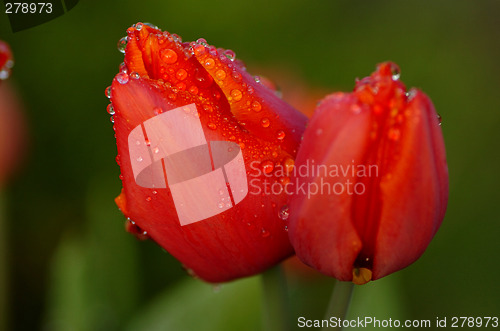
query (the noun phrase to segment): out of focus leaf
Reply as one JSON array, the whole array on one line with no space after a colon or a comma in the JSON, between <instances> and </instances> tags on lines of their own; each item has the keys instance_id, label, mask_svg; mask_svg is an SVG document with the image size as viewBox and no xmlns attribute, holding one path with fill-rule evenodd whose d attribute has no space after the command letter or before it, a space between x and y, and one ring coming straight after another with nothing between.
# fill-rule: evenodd
<instances>
[{"instance_id":1,"label":"out of focus leaf","mask_svg":"<svg viewBox=\"0 0 500 331\"><path fill-rule=\"evenodd\" d=\"M112 197L106 188L106 181L96 181L91 184L88 192L87 215L89 225L85 238L70 236L64 237L55 254L52 265L46 322L45 330L121 330L124 322L134 310L137 303L137 297L139 282L137 276L137 256L134 239L124 231L122 216L116 210Z\"/></svg>"},{"instance_id":2,"label":"out of focus leaf","mask_svg":"<svg viewBox=\"0 0 500 331\"><path fill-rule=\"evenodd\" d=\"M160 294L158 298L142 311L138 313L128 326L127 330L134 331L163 331L167 330L186 331L190 330L217 331L229 330L250 331L259 330L261 325L260 314L261 293L260 288L260 280L257 276L225 284L215 288L211 285L192 279L188 279Z\"/></svg>"}]
</instances>

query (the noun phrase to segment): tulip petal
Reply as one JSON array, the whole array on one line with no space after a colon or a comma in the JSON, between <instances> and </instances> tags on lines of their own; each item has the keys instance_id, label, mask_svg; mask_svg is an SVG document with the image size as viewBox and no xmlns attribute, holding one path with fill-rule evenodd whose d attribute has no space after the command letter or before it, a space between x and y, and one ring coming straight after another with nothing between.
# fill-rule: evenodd
<instances>
[{"instance_id":1,"label":"tulip petal","mask_svg":"<svg viewBox=\"0 0 500 331\"><path fill-rule=\"evenodd\" d=\"M352 281L353 264L363 246L351 219L352 197L347 190L348 180L351 184L356 181L349 172L346 177L331 175L330 172L341 167L347 168L353 165L353 161L362 159L367 140L371 116L366 107L358 103L355 96L340 93L336 93L325 98L318 107L306 130L303 143L297 156L295 169L297 190L290 203L290 223L289 236L299 258L305 263L314 267L321 272L343 281ZM299 188L303 184L308 192L302 193ZM324 164L328 166L326 173L322 171ZM325 175L316 176L320 172Z\"/></svg>"},{"instance_id":2,"label":"tulip petal","mask_svg":"<svg viewBox=\"0 0 500 331\"><path fill-rule=\"evenodd\" d=\"M422 92L418 91L406 108L405 113L406 117L402 127L398 150L394 155L392 171L384 174L380 184L381 198L383 202L377 238L373 268L373 279L377 279L408 266L421 256L442 222L447 204L448 194L448 177L442 133L437 120L437 115L431 102Z\"/></svg>"},{"instance_id":3,"label":"tulip petal","mask_svg":"<svg viewBox=\"0 0 500 331\"><path fill-rule=\"evenodd\" d=\"M281 148L294 157L297 151L296 147L300 144L301 138L307 119L304 115L282 100L271 90L257 81L240 65L235 60L233 51L218 49L205 43L192 43L193 53L224 93L230 105L232 113L245 129L264 140L279 144Z\"/></svg>"}]
</instances>

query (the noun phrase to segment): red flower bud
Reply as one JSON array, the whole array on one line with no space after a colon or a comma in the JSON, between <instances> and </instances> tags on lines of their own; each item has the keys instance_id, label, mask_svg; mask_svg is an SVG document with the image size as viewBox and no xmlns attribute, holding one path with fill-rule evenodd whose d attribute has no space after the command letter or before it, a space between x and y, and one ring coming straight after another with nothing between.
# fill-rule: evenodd
<instances>
[{"instance_id":1,"label":"red flower bud","mask_svg":"<svg viewBox=\"0 0 500 331\"><path fill-rule=\"evenodd\" d=\"M382 63L372 75L357 82L353 93L335 93L326 97L317 108L308 126L296 160L297 183L306 189L293 196L290 205L289 236L298 256L302 261L323 273L341 280L362 284L382 277L408 266L421 256L438 229L444 217L448 196L448 176L444 144L438 116L429 98L420 91L412 89L407 94L405 86L399 81L399 70L394 63Z\"/></svg>"},{"instance_id":2,"label":"red flower bud","mask_svg":"<svg viewBox=\"0 0 500 331\"><path fill-rule=\"evenodd\" d=\"M255 194L251 182L254 176L260 178L273 170L276 164L293 161L300 139L305 127L306 118L280 99L270 90L257 82L245 70L241 61L235 59L233 52L208 45L204 39L184 44L177 35L164 32L148 24L139 23L127 30L127 36L120 41L119 46L125 53L125 61L107 93L111 100L109 110L113 117L123 189L116 202L128 220L127 229L143 238L147 235L174 256L199 277L209 282L221 282L258 273L287 257L293 253L283 222L278 216L279 210L286 202L286 194L271 195ZM212 198L218 201L219 212L213 212ZM216 174L225 169L222 185ZM223 162L217 161L219 157L227 157L227 152L231 156ZM263 170L256 175L251 172L256 167ZM214 198L211 189L222 195ZM254 184L258 187L262 181L258 180ZM274 182L282 179L275 175Z\"/></svg>"}]
</instances>

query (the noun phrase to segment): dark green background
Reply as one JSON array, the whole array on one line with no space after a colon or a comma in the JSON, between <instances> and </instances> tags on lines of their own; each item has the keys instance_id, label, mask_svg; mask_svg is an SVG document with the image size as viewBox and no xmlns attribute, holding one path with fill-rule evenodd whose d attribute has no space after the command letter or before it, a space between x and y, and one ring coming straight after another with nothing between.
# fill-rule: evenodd
<instances>
[{"instance_id":1,"label":"dark green background","mask_svg":"<svg viewBox=\"0 0 500 331\"><path fill-rule=\"evenodd\" d=\"M350 317L365 316L429 319L448 316L500 316L499 162L500 118L499 84L500 70L500 1L417 1L296 1L292 0L214 1L82 1L68 13L50 22L15 34L11 32L6 15L0 12L0 38L10 43L16 62L10 82L17 90L24 103L30 141L23 166L5 189L9 268L0 271L9 275L9 323L13 330L81 330L162 329L235 330L254 330L260 326L260 305L259 280L255 278L226 285L216 291L184 274L178 262L153 243L136 241L123 230L123 219L112 199L120 192L119 170L114 160L116 149L104 91L116 73L123 56L116 49L116 43L130 25L138 21L154 23L161 28L178 34L188 41L203 37L216 46L233 49L246 62L250 73L259 74L251 68L274 67L293 72L308 85L329 90L352 90L355 78L369 75L380 61L392 60L400 65L404 83L423 89L430 96L442 118L450 172L450 198L446 217L440 230L421 259L405 270L365 286L356 288ZM321 318L332 283L329 279L298 280L290 278L294 317Z\"/></svg>"}]
</instances>

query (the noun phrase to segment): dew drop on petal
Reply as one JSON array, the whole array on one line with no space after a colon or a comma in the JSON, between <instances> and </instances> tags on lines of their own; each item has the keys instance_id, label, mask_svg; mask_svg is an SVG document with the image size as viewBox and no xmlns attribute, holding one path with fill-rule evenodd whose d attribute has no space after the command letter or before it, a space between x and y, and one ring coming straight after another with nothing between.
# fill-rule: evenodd
<instances>
[{"instance_id":1,"label":"dew drop on petal","mask_svg":"<svg viewBox=\"0 0 500 331\"><path fill-rule=\"evenodd\" d=\"M216 130L217 128L216 124L215 124L211 122L209 123L208 124L208 128L212 130Z\"/></svg>"},{"instance_id":2,"label":"dew drop on petal","mask_svg":"<svg viewBox=\"0 0 500 331\"><path fill-rule=\"evenodd\" d=\"M164 49L160 52L161 58L164 62L168 64L172 64L176 62L177 60L177 54L174 50L170 49Z\"/></svg>"},{"instance_id":3,"label":"dew drop on petal","mask_svg":"<svg viewBox=\"0 0 500 331\"><path fill-rule=\"evenodd\" d=\"M193 53L195 56L199 56L205 53L205 46L201 44L196 44L193 48Z\"/></svg>"},{"instance_id":4,"label":"dew drop on petal","mask_svg":"<svg viewBox=\"0 0 500 331\"><path fill-rule=\"evenodd\" d=\"M115 113L114 109L112 105L113 104L108 104L107 108L107 112L111 115L114 115Z\"/></svg>"},{"instance_id":5,"label":"dew drop on petal","mask_svg":"<svg viewBox=\"0 0 500 331\"><path fill-rule=\"evenodd\" d=\"M293 171L295 164L294 160L291 158L285 158L287 159L283 160L283 166L285 167L287 175L288 174L289 174Z\"/></svg>"},{"instance_id":6,"label":"dew drop on petal","mask_svg":"<svg viewBox=\"0 0 500 331\"><path fill-rule=\"evenodd\" d=\"M236 57L235 52L229 49L224 51L224 54L229 60L234 61L235 57Z\"/></svg>"},{"instance_id":7,"label":"dew drop on petal","mask_svg":"<svg viewBox=\"0 0 500 331\"><path fill-rule=\"evenodd\" d=\"M270 126L270 120L267 118L263 118L261 121L261 123L262 127L266 128Z\"/></svg>"},{"instance_id":8,"label":"dew drop on petal","mask_svg":"<svg viewBox=\"0 0 500 331\"><path fill-rule=\"evenodd\" d=\"M176 73L176 77L177 79L182 81L183 80L187 78L187 74L188 75L186 70L181 68L182 69L179 69Z\"/></svg>"},{"instance_id":9,"label":"dew drop on petal","mask_svg":"<svg viewBox=\"0 0 500 331\"><path fill-rule=\"evenodd\" d=\"M128 41L128 37L126 36L124 37L123 37L118 41L117 46L118 51L122 53L125 53L126 48Z\"/></svg>"},{"instance_id":10,"label":"dew drop on petal","mask_svg":"<svg viewBox=\"0 0 500 331\"><path fill-rule=\"evenodd\" d=\"M149 195L147 198L146 196L146 201L150 202L151 200L152 202L152 199Z\"/></svg>"},{"instance_id":11,"label":"dew drop on petal","mask_svg":"<svg viewBox=\"0 0 500 331\"><path fill-rule=\"evenodd\" d=\"M272 161L268 160L261 162L261 168L264 174L268 174L272 172L274 169L274 165Z\"/></svg>"},{"instance_id":12,"label":"dew drop on petal","mask_svg":"<svg viewBox=\"0 0 500 331\"><path fill-rule=\"evenodd\" d=\"M289 209L288 205L283 205L280 210L278 215L280 219L285 220L287 220L289 216Z\"/></svg>"},{"instance_id":13,"label":"dew drop on petal","mask_svg":"<svg viewBox=\"0 0 500 331\"><path fill-rule=\"evenodd\" d=\"M258 112L260 112L262 109L262 107L259 101L253 101L251 105L253 111Z\"/></svg>"},{"instance_id":14,"label":"dew drop on petal","mask_svg":"<svg viewBox=\"0 0 500 331\"><path fill-rule=\"evenodd\" d=\"M241 91L237 89L233 89L230 93L230 94L234 101L239 101L242 99L242 95L243 96Z\"/></svg>"},{"instance_id":15,"label":"dew drop on petal","mask_svg":"<svg viewBox=\"0 0 500 331\"><path fill-rule=\"evenodd\" d=\"M437 114L437 117L439 126L441 126L442 122L442 116L439 114Z\"/></svg>"},{"instance_id":16,"label":"dew drop on petal","mask_svg":"<svg viewBox=\"0 0 500 331\"><path fill-rule=\"evenodd\" d=\"M129 75L127 73L121 72L122 73L118 73L116 76L117 81L121 84L125 84L128 83L129 79Z\"/></svg>"},{"instance_id":17,"label":"dew drop on petal","mask_svg":"<svg viewBox=\"0 0 500 331\"><path fill-rule=\"evenodd\" d=\"M204 61L204 66L208 69L212 69L214 67L215 63L215 61L211 58L207 58L205 62Z\"/></svg>"},{"instance_id":18,"label":"dew drop on petal","mask_svg":"<svg viewBox=\"0 0 500 331\"><path fill-rule=\"evenodd\" d=\"M219 80L224 80L226 77L226 72L223 70L222 69L218 70L215 74L215 77Z\"/></svg>"},{"instance_id":19,"label":"dew drop on petal","mask_svg":"<svg viewBox=\"0 0 500 331\"><path fill-rule=\"evenodd\" d=\"M112 98L111 97L111 86L108 86L105 90L105 94L108 99Z\"/></svg>"},{"instance_id":20,"label":"dew drop on petal","mask_svg":"<svg viewBox=\"0 0 500 331\"><path fill-rule=\"evenodd\" d=\"M391 64L391 69L392 79L394 80L398 80L400 77L400 70L398 66L396 64L392 63Z\"/></svg>"},{"instance_id":21,"label":"dew drop on petal","mask_svg":"<svg viewBox=\"0 0 500 331\"><path fill-rule=\"evenodd\" d=\"M285 138L285 132L282 130L281 130L277 132L277 139L281 141L282 140Z\"/></svg>"},{"instance_id":22,"label":"dew drop on petal","mask_svg":"<svg viewBox=\"0 0 500 331\"><path fill-rule=\"evenodd\" d=\"M139 79L140 77L140 75L136 72L132 72L131 74L130 72L130 77L134 79Z\"/></svg>"},{"instance_id":23,"label":"dew drop on petal","mask_svg":"<svg viewBox=\"0 0 500 331\"><path fill-rule=\"evenodd\" d=\"M262 238L266 238L270 236L270 232L264 228L261 229L261 234Z\"/></svg>"}]
</instances>

